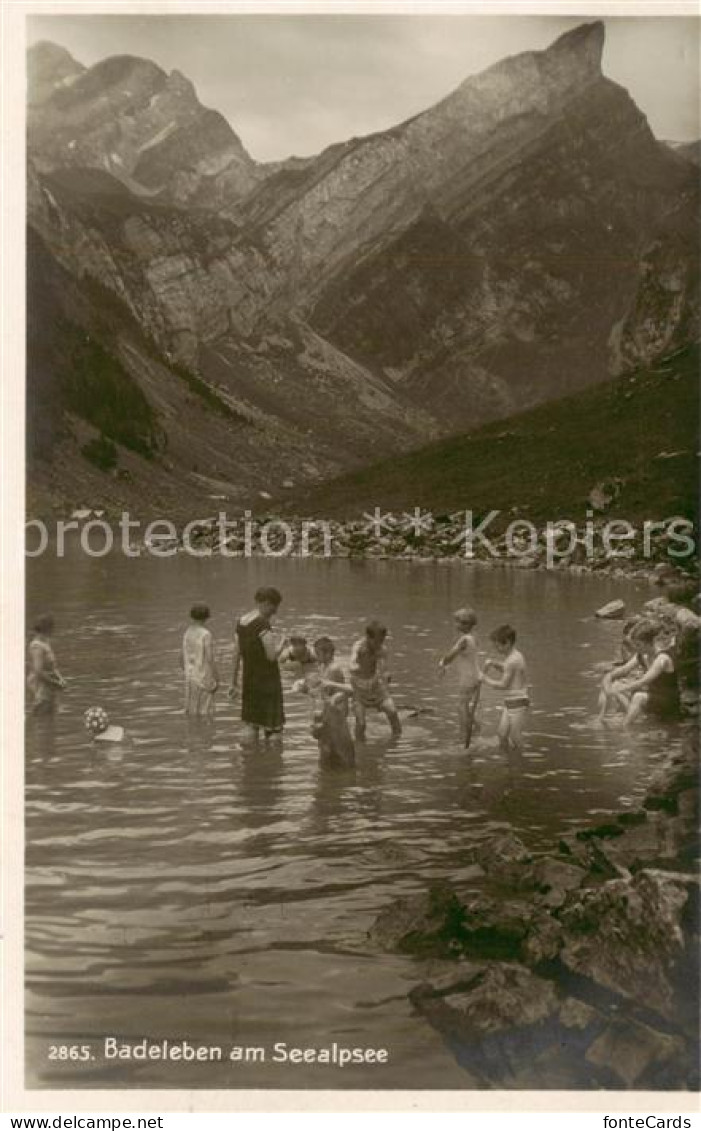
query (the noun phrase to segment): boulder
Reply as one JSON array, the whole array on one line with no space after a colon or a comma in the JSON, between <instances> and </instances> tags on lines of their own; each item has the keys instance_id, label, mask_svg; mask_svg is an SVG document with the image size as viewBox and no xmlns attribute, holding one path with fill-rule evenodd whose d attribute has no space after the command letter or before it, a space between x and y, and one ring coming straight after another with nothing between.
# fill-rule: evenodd
<instances>
[{"instance_id":1,"label":"boulder","mask_svg":"<svg viewBox=\"0 0 701 1131\"><path fill-rule=\"evenodd\" d=\"M521 960L528 965L537 966L541 963L554 961L558 956L563 944L563 931L559 920L553 915L544 913L534 916L531 920L528 933L521 946Z\"/></svg>"},{"instance_id":2,"label":"boulder","mask_svg":"<svg viewBox=\"0 0 701 1131\"><path fill-rule=\"evenodd\" d=\"M641 872L635 876L607 881L598 887L581 889L572 893L559 914L565 936L560 958L567 968L622 996L636 1001L672 1020L675 1014L673 977L675 964L681 957L684 947L681 918L688 897L684 886L662 875Z\"/></svg>"},{"instance_id":3,"label":"boulder","mask_svg":"<svg viewBox=\"0 0 701 1131\"><path fill-rule=\"evenodd\" d=\"M467 896L464 905L464 915L460 932L459 944L463 953L472 957L502 959L519 958L530 928L534 913L533 905L527 901L515 899L492 898L482 893Z\"/></svg>"},{"instance_id":4,"label":"boulder","mask_svg":"<svg viewBox=\"0 0 701 1131\"><path fill-rule=\"evenodd\" d=\"M609 602L598 609L595 615L601 619L617 619L623 616L626 607L624 601L620 599L616 599Z\"/></svg>"},{"instance_id":5,"label":"boulder","mask_svg":"<svg viewBox=\"0 0 701 1131\"><path fill-rule=\"evenodd\" d=\"M586 876L585 867L566 858L546 856L537 860L531 869L531 873L535 886L545 893L555 890L562 892L566 892L581 886Z\"/></svg>"},{"instance_id":6,"label":"boulder","mask_svg":"<svg viewBox=\"0 0 701 1131\"><path fill-rule=\"evenodd\" d=\"M518 887L522 884L526 871L526 866L532 862L532 856L521 840L512 832L504 832L491 837L477 848L472 854L475 862L480 864L489 878L503 884Z\"/></svg>"},{"instance_id":7,"label":"boulder","mask_svg":"<svg viewBox=\"0 0 701 1131\"><path fill-rule=\"evenodd\" d=\"M453 891L445 886L437 885L425 893L397 900L380 914L369 933L371 940L384 949L423 956L448 957L462 951L464 908Z\"/></svg>"},{"instance_id":8,"label":"boulder","mask_svg":"<svg viewBox=\"0 0 701 1131\"><path fill-rule=\"evenodd\" d=\"M684 745L681 751L668 757L652 779L647 790L643 806L648 810L664 810L671 813L678 812L679 796L687 791L698 789L699 777L698 742L694 735Z\"/></svg>"},{"instance_id":9,"label":"boulder","mask_svg":"<svg viewBox=\"0 0 701 1131\"><path fill-rule=\"evenodd\" d=\"M559 1008L559 999L553 983L516 964L494 962L490 963L469 963L458 970L453 980L445 979L442 984L422 984L410 992L410 1000L425 1016L440 1023L437 1027L467 1042L480 1040L488 1035L538 1025L556 1013Z\"/></svg>"},{"instance_id":10,"label":"boulder","mask_svg":"<svg viewBox=\"0 0 701 1131\"><path fill-rule=\"evenodd\" d=\"M583 838L576 834L566 834L560 840L558 846L561 854L569 856L583 868L593 877L597 879L614 878L617 874L617 870L611 863L600 847L600 842L595 838Z\"/></svg>"},{"instance_id":11,"label":"boulder","mask_svg":"<svg viewBox=\"0 0 701 1131\"><path fill-rule=\"evenodd\" d=\"M616 1080L611 1082L630 1088L643 1085L653 1070L657 1076L666 1066L673 1065L673 1071L667 1084L669 1088L683 1086L679 1080L679 1069L674 1067L685 1061L686 1045L681 1038L663 1033L644 1024L626 1018L613 1021L597 1036L587 1050L585 1056L588 1062L612 1073Z\"/></svg>"},{"instance_id":12,"label":"boulder","mask_svg":"<svg viewBox=\"0 0 701 1131\"><path fill-rule=\"evenodd\" d=\"M600 842L600 850L613 867L626 869L634 871L654 861L671 859L676 855L675 842L670 836L669 822L660 814L651 814L647 821L623 829L621 836Z\"/></svg>"},{"instance_id":13,"label":"boulder","mask_svg":"<svg viewBox=\"0 0 701 1131\"><path fill-rule=\"evenodd\" d=\"M587 1063L584 1054L606 1027L609 1019L599 1009L575 997L561 995L552 981L513 963L459 963L453 973L416 987L409 995L414 1007L439 1031L461 1065L479 1078L485 1086L520 1089L560 1087L570 1089L601 1086L608 1078L594 1061Z\"/></svg>"},{"instance_id":14,"label":"boulder","mask_svg":"<svg viewBox=\"0 0 701 1131\"><path fill-rule=\"evenodd\" d=\"M409 997L416 1010L440 1033L461 1065L479 1077L489 1087L512 1086L514 1076L528 1067L535 1052L544 1045L551 1045L557 1033L558 995L552 983L517 965L502 963L468 965L450 985L423 984L411 991Z\"/></svg>"}]
</instances>

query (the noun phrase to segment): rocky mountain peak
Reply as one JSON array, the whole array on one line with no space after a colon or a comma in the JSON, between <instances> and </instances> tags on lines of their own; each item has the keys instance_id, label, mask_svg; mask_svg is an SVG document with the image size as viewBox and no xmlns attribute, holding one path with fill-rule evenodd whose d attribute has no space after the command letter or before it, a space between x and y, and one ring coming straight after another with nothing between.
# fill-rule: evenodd
<instances>
[{"instance_id":1,"label":"rocky mountain peak","mask_svg":"<svg viewBox=\"0 0 701 1131\"><path fill-rule=\"evenodd\" d=\"M86 101L95 97L109 95L121 100L125 97L133 97L144 96L159 89L166 81L166 73L156 64L150 60L133 55L115 55L102 60L86 71L72 91L71 103L79 99Z\"/></svg>"},{"instance_id":2,"label":"rocky mountain peak","mask_svg":"<svg viewBox=\"0 0 701 1131\"><path fill-rule=\"evenodd\" d=\"M506 57L478 74L468 76L456 91L427 114L446 106L458 106L466 102L472 105L477 99L483 108L492 107L499 121L508 115L525 112L534 109L540 112L556 112L562 101L575 97L602 78L601 63L606 30L600 20L578 26L562 35L545 50L529 51Z\"/></svg>"},{"instance_id":3,"label":"rocky mountain peak","mask_svg":"<svg viewBox=\"0 0 701 1131\"><path fill-rule=\"evenodd\" d=\"M169 74L151 60L131 55L113 55L86 69L75 63L64 49L50 43L30 56L32 70L41 76L40 97L30 97L28 136L30 156L44 173L67 167L104 169L130 188L181 206L196 203L203 207L218 205L220 195L231 202L246 194L261 174L222 114L201 106L193 83L176 68ZM56 81L56 74L71 74L71 83Z\"/></svg>"},{"instance_id":4,"label":"rocky mountain peak","mask_svg":"<svg viewBox=\"0 0 701 1131\"><path fill-rule=\"evenodd\" d=\"M27 54L27 70L28 100L31 105L35 105L45 100L60 86L70 82L85 71L85 67L77 61L73 57L66 49L50 41L40 41L30 47Z\"/></svg>"},{"instance_id":5,"label":"rocky mountain peak","mask_svg":"<svg viewBox=\"0 0 701 1131\"><path fill-rule=\"evenodd\" d=\"M605 34L604 24L600 21L580 25L559 37L548 49L541 53L540 57L543 74L551 82L562 88L571 89L580 89L603 78L601 68Z\"/></svg>"},{"instance_id":6,"label":"rocky mountain peak","mask_svg":"<svg viewBox=\"0 0 701 1131\"><path fill-rule=\"evenodd\" d=\"M572 61L578 60L592 71L597 73L601 72L601 65L603 49L605 42L605 27L603 21L599 20L581 24L558 37L543 54L550 57L560 56L568 58Z\"/></svg>"}]
</instances>

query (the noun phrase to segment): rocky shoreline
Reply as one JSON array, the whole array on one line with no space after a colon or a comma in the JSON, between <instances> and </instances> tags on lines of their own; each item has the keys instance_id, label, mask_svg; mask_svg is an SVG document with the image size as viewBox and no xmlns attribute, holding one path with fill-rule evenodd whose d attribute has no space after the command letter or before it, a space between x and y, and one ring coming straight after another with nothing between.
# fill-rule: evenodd
<instances>
[{"instance_id":1,"label":"rocky shoreline","mask_svg":"<svg viewBox=\"0 0 701 1131\"><path fill-rule=\"evenodd\" d=\"M562 836L550 852L532 853L513 833L500 834L466 855L461 883L436 885L417 896L397 900L380 915L369 934L373 946L417 958L417 982L408 995L414 1009L440 1034L476 1088L695 1090L699 1085L698 965L699 929L698 819L699 815L698 744L696 729L689 725L681 753L669 755L653 779L640 810L623 812L607 823Z\"/></svg>"},{"instance_id":2,"label":"rocky shoreline","mask_svg":"<svg viewBox=\"0 0 701 1131\"><path fill-rule=\"evenodd\" d=\"M133 520L143 535L129 535L129 543L162 557L181 552L203 557L303 557L379 561L396 560L417 563L453 563L467 566L567 573L648 582L665 588L698 583L700 574L697 555L674 556L675 536L661 529L647 538L647 550L634 543L615 549L604 541L605 520L597 519L578 527L571 538L565 531L565 543L553 539L545 527L531 537L518 538L504 533L490 534L491 549L478 538L467 549L464 512L430 517L430 525L417 532L407 524L373 530L370 516L350 520L312 518L273 512L254 517L248 509L240 516L211 516L193 520L191 516L178 515L151 520L158 531L151 537L149 520ZM115 532L114 545L119 546L120 515L86 507L75 510L62 523L75 523L76 535L86 523L106 524ZM27 521L49 525L58 521L29 516Z\"/></svg>"}]
</instances>

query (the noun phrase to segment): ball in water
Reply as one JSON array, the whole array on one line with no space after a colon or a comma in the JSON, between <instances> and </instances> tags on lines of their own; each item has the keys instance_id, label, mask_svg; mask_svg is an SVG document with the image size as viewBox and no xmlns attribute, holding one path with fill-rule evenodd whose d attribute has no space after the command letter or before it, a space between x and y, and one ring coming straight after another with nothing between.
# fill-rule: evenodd
<instances>
[{"instance_id":1,"label":"ball in water","mask_svg":"<svg viewBox=\"0 0 701 1131\"><path fill-rule=\"evenodd\" d=\"M102 707L96 706L88 709L84 715L84 723L87 730L93 737L103 733L107 728L109 724L109 718L107 713Z\"/></svg>"}]
</instances>

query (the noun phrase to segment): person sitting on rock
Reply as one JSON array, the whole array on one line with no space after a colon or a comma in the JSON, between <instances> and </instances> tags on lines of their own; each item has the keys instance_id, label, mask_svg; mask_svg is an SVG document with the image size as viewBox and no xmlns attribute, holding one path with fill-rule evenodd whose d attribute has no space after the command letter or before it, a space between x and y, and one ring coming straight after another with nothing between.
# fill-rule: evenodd
<instances>
[{"instance_id":1,"label":"person sitting on rock","mask_svg":"<svg viewBox=\"0 0 701 1131\"><path fill-rule=\"evenodd\" d=\"M680 717L680 700L677 673L673 655L674 639L668 631L651 627L639 634L649 651L648 655L651 661L645 672L637 679L624 683L620 689L628 698L628 706L624 724L629 725L636 722L644 713L669 722Z\"/></svg>"},{"instance_id":2,"label":"person sitting on rock","mask_svg":"<svg viewBox=\"0 0 701 1131\"><path fill-rule=\"evenodd\" d=\"M378 621L372 620L366 626L365 635L354 643L351 654L350 671L355 719L355 736L358 741L364 741L366 730L366 713L368 708L377 710L385 714L390 724L393 737L399 737L402 731L400 719L388 687L390 680L386 670L387 656L385 644L388 629Z\"/></svg>"},{"instance_id":3,"label":"person sitting on rock","mask_svg":"<svg viewBox=\"0 0 701 1131\"><path fill-rule=\"evenodd\" d=\"M642 674L647 670L650 661L645 653L646 641L650 648L654 635L654 627L650 621L633 618L624 625L621 646L621 656L612 669L603 678L599 695L597 721L602 722L611 708L626 712L629 706L629 696L622 691L622 684L625 679L638 673Z\"/></svg>"}]
</instances>

